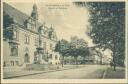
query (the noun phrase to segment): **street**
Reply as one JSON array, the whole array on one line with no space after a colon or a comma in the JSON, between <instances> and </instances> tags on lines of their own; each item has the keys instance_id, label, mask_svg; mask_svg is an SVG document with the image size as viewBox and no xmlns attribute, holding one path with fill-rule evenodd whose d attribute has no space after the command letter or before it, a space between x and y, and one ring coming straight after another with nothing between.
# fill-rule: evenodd
<instances>
[{"instance_id":1,"label":"street","mask_svg":"<svg viewBox=\"0 0 128 84\"><path fill-rule=\"evenodd\" d=\"M91 65L87 66L79 68L66 70L60 71L51 72L38 74L34 75L23 76L21 77L17 77L14 79L18 78L16 79L102 79L103 77L103 75L107 67L108 66L100 65Z\"/></svg>"}]
</instances>

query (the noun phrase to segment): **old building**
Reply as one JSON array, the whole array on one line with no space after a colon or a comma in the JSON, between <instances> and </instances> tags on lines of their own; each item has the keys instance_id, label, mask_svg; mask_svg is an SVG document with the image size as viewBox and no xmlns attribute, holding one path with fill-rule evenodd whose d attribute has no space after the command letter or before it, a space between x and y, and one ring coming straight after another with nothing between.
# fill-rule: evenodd
<instances>
[{"instance_id":1,"label":"old building","mask_svg":"<svg viewBox=\"0 0 128 84\"><path fill-rule=\"evenodd\" d=\"M58 64L60 63L59 58L59 53L54 51L54 50L57 40L56 32L55 32L53 27L52 26L49 28L44 24L40 23L38 20L39 18L37 6L34 3L33 8L33 9L30 15L30 16L23 13L10 5L6 3L4 3L3 6L3 58L4 66L22 66L25 64L41 63L46 64Z\"/></svg>"}]
</instances>

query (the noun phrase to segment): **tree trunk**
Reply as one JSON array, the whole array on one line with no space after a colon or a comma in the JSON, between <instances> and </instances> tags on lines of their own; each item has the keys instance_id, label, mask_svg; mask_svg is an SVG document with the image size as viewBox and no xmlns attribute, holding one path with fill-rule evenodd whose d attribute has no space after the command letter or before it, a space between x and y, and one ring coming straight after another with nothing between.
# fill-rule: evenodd
<instances>
[{"instance_id":1,"label":"tree trunk","mask_svg":"<svg viewBox=\"0 0 128 84\"><path fill-rule=\"evenodd\" d=\"M62 55L62 68L64 64L64 55Z\"/></svg>"},{"instance_id":2,"label":"tree trunk","mask_svg":"<svg viewBox=\"0 0 128 84\"><path fill-rule=\"evenodd\" d=\"M86 56L84 56L83 63L84 64L85 64L85 60Z\"/></svg>"},{"instance_id":3,"label":"tree trunk","mask_svg":"<svg viewBox=\"0 0 128 84\"><path fill-rule=\"evenodd\" d=\"M75 58L75 64L77 65L78 64L77 60L77 56L73 57Z\"/></svg>"},{"instance_id":4,"label":"tree trunk","mask_svg":"<svg viewBox=\"0 0 128 84\"><path fill-rule=\"evenodd\" d=\"M102 56L100 56L100 65L102 65Z\"/></svg>"}]
</instances>

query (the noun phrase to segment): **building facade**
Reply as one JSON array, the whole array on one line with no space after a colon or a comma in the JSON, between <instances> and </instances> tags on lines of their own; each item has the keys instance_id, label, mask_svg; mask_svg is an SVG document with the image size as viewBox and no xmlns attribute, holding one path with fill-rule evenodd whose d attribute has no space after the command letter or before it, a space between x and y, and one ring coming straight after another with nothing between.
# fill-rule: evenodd
<instances>
[{"instance_id":1,"label":"building facade","mask_svg":"<svg viewBox=\"0 0 128 84\"><path fill-rule=\"evenodd\" d=\"M59 59L60 59L59 53L54 51L57 40L56 32L54 30L52 26L49 28L44 24L42 24L38 21L39 17L37 7L34 3L33 8L33 9L30 16L27 15L18 10L10 5L6 3L4 3L3 6L3 60L4 58L3 63L5 67L8 66L22 66L25 64L39 63L46 64L58 64L60 63Z\"/></svg>"}]
</instances>

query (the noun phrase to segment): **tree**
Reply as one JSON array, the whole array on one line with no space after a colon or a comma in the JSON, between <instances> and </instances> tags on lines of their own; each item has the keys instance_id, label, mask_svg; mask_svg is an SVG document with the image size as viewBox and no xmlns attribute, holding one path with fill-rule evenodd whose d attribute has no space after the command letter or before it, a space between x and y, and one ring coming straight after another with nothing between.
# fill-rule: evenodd
<instances>
[{"instance_id":1,"label":"tree","mask_svg":"<svg viewBox=\"0 0 128 84\"><path fill-rule=\"evenodd\" d=\"M113 2L109 3L105 2L97 2L95 3L88 3L89 8L90 12L90 16L91 14L89 21L91 25L92 29L91 30L90 35L94 42L95 43L96 43L98 47L103 48L104 48L104 50L108 48L112 50L113 52L113 61L116 63L120 64L124 63L119 60L124 60L125 58L125 3L121 2L116 2L118 3Z\"/></svg>"},{"instance_id":2,"label":"tree","mask_svg":"<svg viewBox=\"0 0 128 84\"><path fill-rule=\"evenodd\" d=\"M93 40L93 41L96 45L97 47L102 48L105 50L105 49L109 49L112 50L113 54L113 61L117 63L118 64L122 65L124 63L125 55L125 3L123 2L89 2L85 4L85 3L76 2L77 6L80 6L88 8L90 14L90 18L89 21L91 26L90 27L91 31L90 29L90 35L89 35Z\"/></svg>"},{"instance_id":3,"label":"tree","mask_svg":"<svg viewBox=\"0 0 128 84\"><path fill-rule=\"evenodd\" d=\"M70 46L70 50L69 53L70 51L69 55L73 56L75 59L76 64L78 64L77 61L78 56L83 56L85 59L86 54L87 56L89 52L88 53L88 49L86 41L84 41L84 40L79 38L76 36L75 36L71 38Z\"/></svg>"},{"instance_id":4,"label":"tree","mask_svg":"<svg viewBox=\"0 0 128 84\"><path fill-rule=\"evenodd\" d=\"M63 39L59 41L58 41L55 48L55 51L60 53L62 57L62 66L63 68L64 61L64 57L68 55L69 49L69 45L68 41L67 41Z\"/></svg>"}]
</instances>

